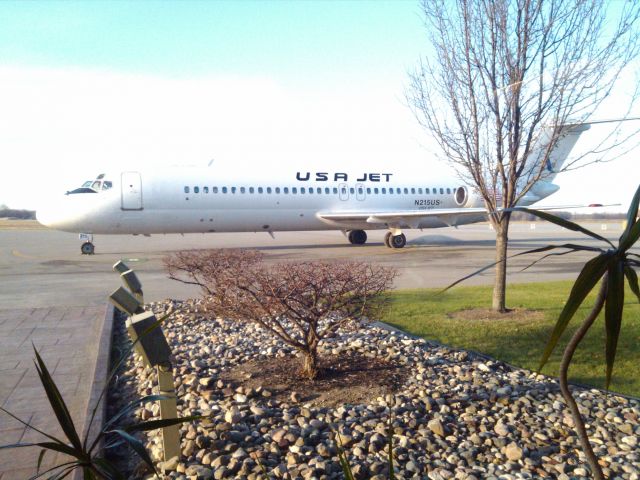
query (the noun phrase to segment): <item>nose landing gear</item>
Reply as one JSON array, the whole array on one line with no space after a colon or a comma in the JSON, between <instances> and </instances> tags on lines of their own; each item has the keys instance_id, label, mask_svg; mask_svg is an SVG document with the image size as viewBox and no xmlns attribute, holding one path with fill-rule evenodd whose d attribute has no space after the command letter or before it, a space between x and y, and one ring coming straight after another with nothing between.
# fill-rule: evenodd
<instances>
[{"instance_id":1,"label":"nose landing gear","mask_svg":"<svg viewBox=\"0 0 640 480\"><path fill-rule=\"evenodd\" d=\"M81 253L84 255L93 255L95 249L93 243L86 241L88 242L84 242L81 246Z\"/></svg>"},{"instance_id":2,"label":"nose landing gear","mask_svg":"<svg viewBox=\"0 0 640 480\"><path fill-rule=\"evenodd\" d=\"M79 239L83 242L81 246L81 253L84 255L93 255L95 250L93 242L93 235L85 233L79 233Z\"/></svg>"}]
</instances>

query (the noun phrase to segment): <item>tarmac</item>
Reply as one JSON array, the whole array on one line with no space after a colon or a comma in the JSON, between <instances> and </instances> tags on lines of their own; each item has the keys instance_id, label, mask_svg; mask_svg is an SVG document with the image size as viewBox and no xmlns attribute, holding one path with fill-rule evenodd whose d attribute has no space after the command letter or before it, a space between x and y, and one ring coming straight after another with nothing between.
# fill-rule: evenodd
<instances>
[{"instance_id":1,"label":"tarmac","mask_svg":"<svg viewBox=\"0 0 640 480\"><path fill-rule=\"evenodd\" d=\"M363 246L350 246L340 232L300 232L276 233L275 241L265 234L162 235L150 237L100 236L95 239L96 256L81 256L76 235L39 228L31 222L9 228L0 221L0 406L48 433L56 431L57 424L35 371L33 345L39 350L59 387L79 430L84 430L107 375L113 313L105 300L121 283L111 266L121 259L136 271L142 283L146 301L157 301L167 298L187 298L199 295L198 288L167 280L161 259L169 252L184 249L233 247L256 248L264 252L268 261L295 260L364 260L398 268L397 288L443 287L493 261L495 236L486 224L421 232L407 231L408 246L400 250L387 249L382 243L384 232L369 232L369 243ZM521 273L534 258L520 257L509 262L510 281L527 282L575 278L587 255L555 257ZM513 223L510 235L510 252L515 253L553 243L574 241L596 246L593 241L582 242L584 237L544 223L524 223ZM23 480L34 474L39 448L0 450L0 480ZM17 442L42 441L41 437L0 411L0 446ZM616 239L621 233L621 223L584 224L609 239ZM63 460L63 456L46 454L44 458L43 469ZM487 284L493 281L492 272L472 279L468 284Z\"/></svg>"}]
</instances>

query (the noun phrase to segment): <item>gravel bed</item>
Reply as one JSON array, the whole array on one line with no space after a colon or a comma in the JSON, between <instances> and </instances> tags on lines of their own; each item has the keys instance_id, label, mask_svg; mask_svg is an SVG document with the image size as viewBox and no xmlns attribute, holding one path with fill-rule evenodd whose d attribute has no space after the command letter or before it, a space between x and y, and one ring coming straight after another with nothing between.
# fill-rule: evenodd
<instances>
[{"instance_id":1,"label":"gravel bed","mask_svg":"<svg viewBox=\"0 0 640 480\"><path fill-rule=\"evenodd\" d=\"M339 432L356 479L388 479L387 435L391 416L395 478L474 479L590 478L588 468L575 434L571 417L554 379L419 339L371 326L343 331L321 343L321 353L356 353L402 364L410 372L397 392L378 396L362 403L326 406L301 403L301 395L278 401L267 388L234 386L222 380L223 373L244 362L292 356L293 350L252 324L208 319L199 300L167 301L151 305L156 314L173 313L163 328L175 357L174 371L177 387L179 416L202 414L209 418L182 427L182 456L162 463L159 431L150 432L146 437L148 450L166 478L186 479L261 478L306 479L344 478L338 462L334 432ZM640 402L594 390L575 389L575 394L586 421L592 444L608 478L640 480ZM130 359L110 396L120 402L155 392L154 371ZM159 417L159 405L147 404L135 411L135 417L146 420ZM139 464L133 478L146 476Z\"/></svg>"}]
</instances>

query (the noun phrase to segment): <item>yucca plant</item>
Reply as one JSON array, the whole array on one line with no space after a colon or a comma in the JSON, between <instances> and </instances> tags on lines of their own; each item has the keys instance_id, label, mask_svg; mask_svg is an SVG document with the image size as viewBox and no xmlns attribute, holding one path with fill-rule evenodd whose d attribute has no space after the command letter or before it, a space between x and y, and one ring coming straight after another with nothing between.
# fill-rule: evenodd
<instances>
[{"instance_id":1,"label":"yucca plant","mask_svg":"<svg viewBox=\"0 0 640 480\"><path fill-rule=\"evenodd\" d=\"M606 335L605 344L606 372L605 388L609 389L623 316L625 284L625 277L633 294L640 300L640 290L635 269L640 266L640 255L629 252L640 237L640 223L638 219L638 209L640 201L640 185L633 198L627 214L626 226L616 245L607 239L575 223L538 210L519 207L510 210L528 213L570 230L581 233L605 243L604 248L569 243L542 247L519 253L510 257L547 252L558 249L562 251L549 253L531 264L526 269L550 256L564 255L580 251L597 254L585 264L578 276L548 340L539 365L538 371L545 365L571 320L588 295L599 285L595 302L587 316L566 345L560 365L559 382L562 394L570 410L577 429L578 437L595 479L604 479L603 472L591 447L584 423L577 404L568 387L568 370L576 349L603 309ZM447 289L460 282L492 267L495 263L483 268L450 285Z\"/></svg>"},{"instance_id":2,"label":"yucca plant","mask_svg":"<svg viewBox=\"0 0 640 480\"><path fill-rule=\"evenodd\" d=\"M131 434L140 431L147 431L170 426L194 420L200 419L200 416L194 416L163 420L154 420L132 424L122 428L115 427L117 423L138 406L147 402L163 400L165 396L149 395L129 403L104 424L94 438L90 437L91 426L95 420L98 409L105 396L106 390L133 348L134 342L125 352L109 374L108 379L91 414L84 438L81 441L81 435L76 428L67 406L45 363L34 345L36 369L50 405L65 436L66 440L45 432L23 420L0 406L0 411L4 412L28 428L37 432L48 440L40 442L3 445L0 449L35 447L41 448L37 460L37 472L29 480L44 477L51 480L60 480L66 478L76 470L82 470L84 480L118 480L127 478L104 456L99 446L105 441L103 451L125 443L156 473L153 463L142 442ZM69 461L40 472L43 459L47 451L63 453L70 457ZM165 316L146 330L145 334L160 324L167 317Z\"/></svg>"}]
</instances>

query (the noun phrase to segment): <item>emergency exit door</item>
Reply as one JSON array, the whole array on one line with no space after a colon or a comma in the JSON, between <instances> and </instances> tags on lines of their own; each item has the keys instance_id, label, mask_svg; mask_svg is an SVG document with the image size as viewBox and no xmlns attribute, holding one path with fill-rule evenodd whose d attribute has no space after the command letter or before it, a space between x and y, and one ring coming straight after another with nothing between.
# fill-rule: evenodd
<instances>
[{"instance_id":1,"label":"emergency exit door","mask_svg":"<svg viewBox=\"0 0 640 480\"><path fill-rule=\"evenodd\" d=\"M141 177L139 172L123 172L121 176L122 202L122 210L143 210Z\"/></svg>"}]
</instances>

